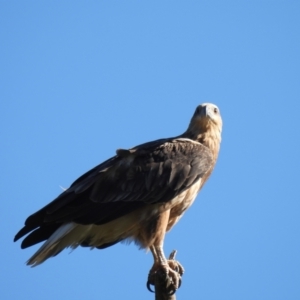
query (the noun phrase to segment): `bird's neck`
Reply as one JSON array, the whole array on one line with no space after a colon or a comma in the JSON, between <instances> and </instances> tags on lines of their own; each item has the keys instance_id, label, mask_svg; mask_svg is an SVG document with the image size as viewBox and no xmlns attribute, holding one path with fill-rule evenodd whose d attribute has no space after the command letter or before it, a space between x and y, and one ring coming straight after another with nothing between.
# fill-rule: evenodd
<instances>
[{"instance_id":1,"label":"bird's neck","mask_svg":"<svg viewBox=\"0 0 300 300\"><path fill-rule=\"evenodd\" d=\"M216 135L215 132L204 132L206 133L199 134L196 138L196 140L205 146L209 148L212 152L215 160L217 159L220 147L221 138L220 135Z\"/></svg>"},{"instance_id":2,"label":"bird's neck","mask_svg":"<svg viewBox=\"0 0 300 300\"><path fill-rule=\"evenodd\" d=\"M215 160L217 159L220 147L221 139L221 134L220 130L217 126L213 124L209 124L209 126L203 126L199 127L199 123L198 126L193 126L194 124L193 125L189 127L185 133L182 135L185 137L193 140L198 142L202 144L211 150L213 154Z\"/></svg>"}]
</instances>

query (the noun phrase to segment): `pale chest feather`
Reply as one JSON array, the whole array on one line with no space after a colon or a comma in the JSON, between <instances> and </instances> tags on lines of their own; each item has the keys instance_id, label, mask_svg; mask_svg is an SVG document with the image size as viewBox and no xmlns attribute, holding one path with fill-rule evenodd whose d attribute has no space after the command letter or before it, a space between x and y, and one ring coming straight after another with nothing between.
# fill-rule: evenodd
<instances>
[{"instance_id":1,"label":"pale chest feather","mask_svg":"<svg viewBox=\"0 0 300 300\"><path fill-rule=\"evenodd\" d=\"M170 211L170 215L167 230L168 231L176 224L183 215L186 210L191 206L199 192L203 184L202 179L195 183L195 184L185 191L179 195L173 200L170 202L173 202L173 205Z\"/></svg>"}]
</instances>

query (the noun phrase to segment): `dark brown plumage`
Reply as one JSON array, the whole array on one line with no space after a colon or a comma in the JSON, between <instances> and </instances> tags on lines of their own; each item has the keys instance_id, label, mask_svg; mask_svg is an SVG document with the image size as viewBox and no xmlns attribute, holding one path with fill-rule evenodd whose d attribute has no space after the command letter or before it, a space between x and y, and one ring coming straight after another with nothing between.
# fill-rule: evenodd
<instances>
[{"instance_id":1,"label":"dark brown plumage","mask_svg":"<svg viewBox=\"0 0 300 300\"><path fill-rule=\"evenodd\" d=\"M212 171L218 155L221 138L222 120L218 109L214 104L205 103L198 106L185 133L178 137L158 140L140 145L129 150L119 149L115 156L94 168L79 178L65 191L53 201L37 212L27 218L25 225L15 236L15 241L29 233L22 243L21 247L26 248L42 241L46 241L36 253L29 259L28 264L34 266L57 254L66 247L88 246L102 249L124 240L133 240L143 248L151 249L155 260L153 270L159 265L164 265L168 272L174 273L175 289L178 284L175 272L170 268L162 250L163 241L165 234L178 220L193 201Z\"/></svg>"}]
</instances>

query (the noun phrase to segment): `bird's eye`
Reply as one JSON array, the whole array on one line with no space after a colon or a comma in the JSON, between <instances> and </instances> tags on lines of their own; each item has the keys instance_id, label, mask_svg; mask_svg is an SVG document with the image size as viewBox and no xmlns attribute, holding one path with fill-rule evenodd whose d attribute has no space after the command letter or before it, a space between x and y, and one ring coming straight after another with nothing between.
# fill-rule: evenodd
<instances>
[{"instance_id":1,"label":"bird's eye","mask_svg":"<svg viewBox=\"0 0 300 300\"><path fill-rule=\"evenodd\" d=\"M214 113L218 113L218 109L216 108L214 108Z\"/></svg>"}]
</instances>

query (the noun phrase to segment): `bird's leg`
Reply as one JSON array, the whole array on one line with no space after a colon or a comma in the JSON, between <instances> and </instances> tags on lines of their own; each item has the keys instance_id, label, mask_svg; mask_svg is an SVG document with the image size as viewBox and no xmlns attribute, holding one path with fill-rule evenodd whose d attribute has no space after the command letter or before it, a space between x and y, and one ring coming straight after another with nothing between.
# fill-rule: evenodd
<instances>
[{"instance_id":1,"label":"bird's leg","mask_svg":"<svg viewBox=\"0 0 300 300\"><path fill-rule=\"evenodd\" d=\"M168 259L165 257L163 249L163 242L169 218L169 211L162 213L160 220L158 220L160 230L156 237L156 238L153 244L150 248L154 258L154 263L149 273L148 280L147 284L148 290L152 291L150 285L155 285L155 277L158 272L163 272L170 280L170 284L167 293L171 294L175 293L178 288L180 287L181 283L181 277L184 272L184 270L180 263L175 260L176 251L172 251ZM164 230L161 229L164 228Z\"/></svg>"}]
</instances>

